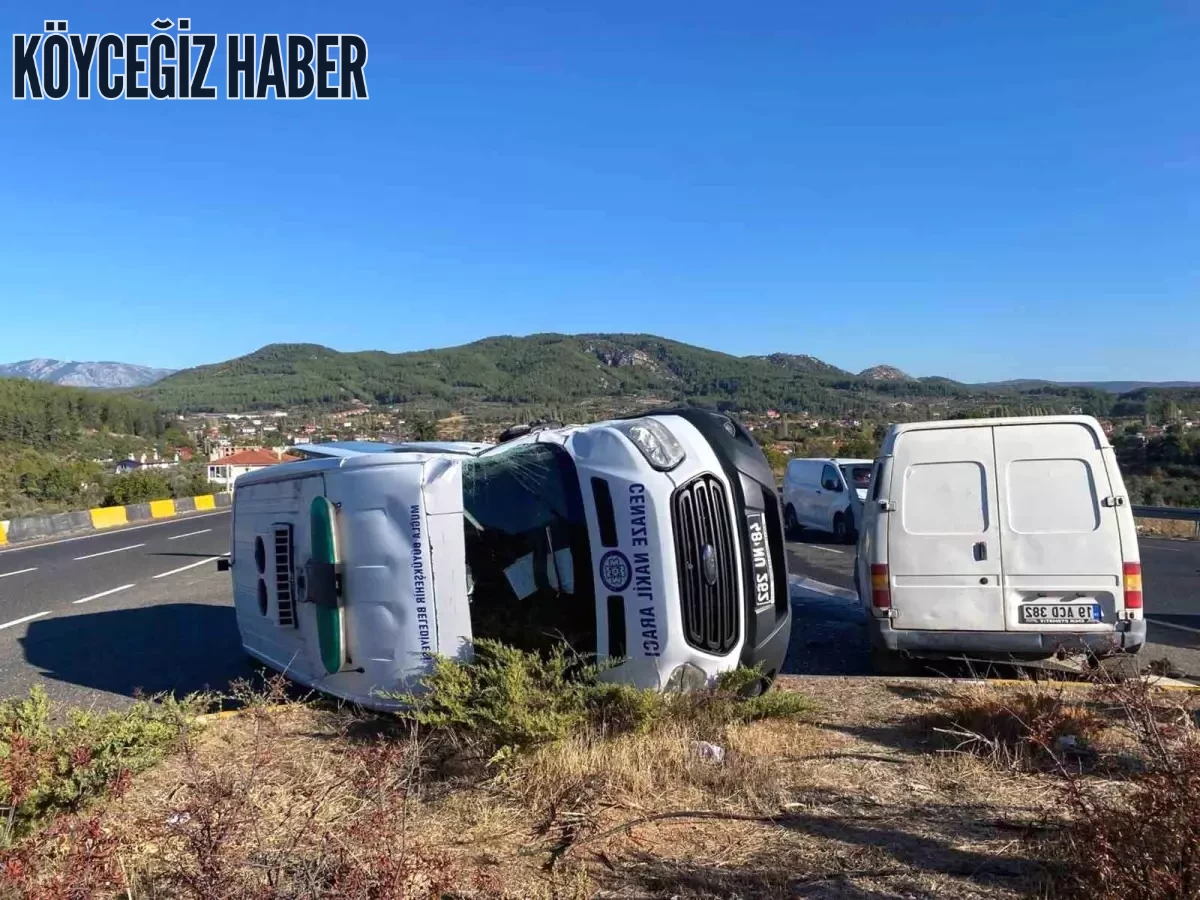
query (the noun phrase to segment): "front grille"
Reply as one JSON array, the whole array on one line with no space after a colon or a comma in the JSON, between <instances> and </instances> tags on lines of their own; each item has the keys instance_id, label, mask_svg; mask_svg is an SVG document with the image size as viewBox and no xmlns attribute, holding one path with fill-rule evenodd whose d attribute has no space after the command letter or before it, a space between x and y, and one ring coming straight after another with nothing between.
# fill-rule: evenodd
<instances>
[{"instance_id":1,"label":"front grille","mask_svg":"<svg viewBox=\"0 0 1200 900\"><path fill-rule=\"evenodd\" d=\"M678 489L672 497L671 508L684 634L688 643L699 650L720 655L733 649L738 639L738 596L733 527L730 521L727 493L721 482L710 473L697 477ZM711 584L705 574L703 558L705 546L711 547L715 563L715 578Z\"/></svg>"},{"instance_id":2,"label":"front grille","mask_svg":"<svg viewBox=\"0 0 1200 900\"><path fill-rule=\"evenodd\" d=\"M292 526L281 524L274 526L275 564L275 577L278 623L282 627L296 627L292 582Z\"/></svg>"}]
</instances>

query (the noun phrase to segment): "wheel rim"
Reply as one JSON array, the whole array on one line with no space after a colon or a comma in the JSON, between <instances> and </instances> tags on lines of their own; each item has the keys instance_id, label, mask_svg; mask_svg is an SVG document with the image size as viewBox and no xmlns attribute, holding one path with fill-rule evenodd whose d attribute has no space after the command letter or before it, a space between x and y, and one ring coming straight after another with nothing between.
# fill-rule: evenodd
<instances>
[{"instance_id":1,"label":"wheel rim","mask_svg":"<svg viewBox=\"0 0 1200 900\"><path fill-rule=\"evenodd\" d=\"M844 540L846 536L846 527L844 517L839 517L835 519L834 526L834 536L840 540Z\"/></svg>"}]
</instances>

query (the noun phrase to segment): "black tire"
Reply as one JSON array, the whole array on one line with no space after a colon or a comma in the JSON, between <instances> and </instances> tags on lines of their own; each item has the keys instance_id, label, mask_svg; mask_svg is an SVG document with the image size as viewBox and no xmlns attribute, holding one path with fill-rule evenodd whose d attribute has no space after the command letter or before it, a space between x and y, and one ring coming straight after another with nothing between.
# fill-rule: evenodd
<instances>
[{"instance_id":1,"label":"black tire","mask_svg":"<svg viewBox=\"0 0 1200 900\"><path fill-rule=\"evenodd\" d=\"M798 538L802 532L802 528L797 520L794 508L790 503L785 507L784 518L785 532L787 536L794 538Z\"/></svg>"},{"instance_id":2,"label":"black tire","mask_svg":"<svg viewBox=\"0 0 1200 900\"><path fill-rule=\"evenodd\" d=\"M833 537L835 542L844 544L852 542L850 536L852 533L852 528L846 517L843 513L838 513L834 515L833 524Z\"/></svg>"},{"instance_id":3,"label":"black tire","mask_svg":"<svg viewBox=\"0 0 1200 900\"><path fill-rule=\"evenodd\" d=\"M872 646L870 651L871 665L873 671L876 675L897 677L911 675L914 670L911 660L900 653L876 646Z\"/></svg>"}]
</instances>

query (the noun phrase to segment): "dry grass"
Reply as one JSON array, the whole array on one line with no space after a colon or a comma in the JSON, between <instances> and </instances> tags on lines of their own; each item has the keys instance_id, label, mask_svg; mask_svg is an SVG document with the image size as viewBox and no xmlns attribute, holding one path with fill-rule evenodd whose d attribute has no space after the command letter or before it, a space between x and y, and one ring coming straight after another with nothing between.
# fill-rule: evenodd
<instances>
[{"instance_id":1,"label":"dry grass","mask_svg":"<svg viewBox=\"0 0 1200 900\"><path fill-rule=\"evenodd\" d=\"M1071 696L1040 688L983 688L926 681L890 683L872 679L784 679L820 704L807 718L728 725L717 741L726 753L720 762L697 753L696 739L714 737L707 724L672 720L646 733L604 736L592 729L513 757L503 767L488 766L469 744L432 746L408 726L355 712L298 704L254 708L238 717L213 721L182 752L135 779L129 791L90 820L63 824L64 832L26 851L17 896L101 896L128 891L128 897L572 898L1017 897L1044 893L1051 871L1037 841L1062 808L1058 777L1019 750L1023 733L1012 717L1056 735L1091 733L1094 746L1106 746L1112 711L1077 705ZM956 751L940 727L978 728L1019 751L1010 757ZM66 859L80 872L89 846L103 858L91 861L96 894L51 891Z\"/></svg>"},{"instance_id":2,"label":"dry grass","mask_svg":"<svg viewBox=\"0 0 1200 900\"><path fill-rule=\"evenodd\" d=\"M790 683L822 699L822 711L805 720L769 720L729 726L720 742L726 754L720 763L699 755L692 724L673 722L651 732L606 738L590 732L520 755L498 773L472 758L470 748L432 754L411 731L352 713L299 705L255 709L236 718L213 722L186 751L144 774L124 798L110 805L97 822L118 860L110 887L141 897L713 897L877 896L1018 897L1038 881L1039 866L1020 857L1013 830L1038 816L1027 791L974 760L939 758L908 723L942 700L937 690L906 697L877 682L832 679Z\"/></svg>"},{"instance_id":3,"label":"dry grass","mask_svg":"<svg viewBox=\"0 0 1200 900\"><path fill-rule=\"evenodd\" d=\"M983 686L971 686L952 693L926 721L929 728L942 739L946 750L976 755L996 765L1020 769L1055 767L1060 757L1078 758L1095 752L1095 747L1112 724L1111 719L1092 699L1070 691L1066 685L1031 685L1002 692Z\"/></svg>"},{"instance_id":4,"label":"dry grass","mask_svg":"<svg viewBox=\"0 0 1200 900\"><path fill-rule=\"evenodd\" d=\"M1187 539L1197 539L1197 530L1195 522L1179 520L1171 520L1136 518L1135 523L1139 534L1148 536Z\"/></svg>"}]
</instances>

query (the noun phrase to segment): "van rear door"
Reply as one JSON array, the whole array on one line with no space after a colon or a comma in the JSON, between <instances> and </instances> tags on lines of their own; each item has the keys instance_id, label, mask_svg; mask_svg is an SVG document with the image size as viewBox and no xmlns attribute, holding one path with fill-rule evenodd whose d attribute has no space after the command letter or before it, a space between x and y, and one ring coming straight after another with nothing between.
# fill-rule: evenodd
<instances>
[{"instance_id":1,"label":"van rear door","mask_svg":"<svg viewBox=\"0 0 1200 900\"><path fill-rule=\"evenodd\" d=\"M888 560L895 627L916 630L1005 631L1004 601L1000 581L1001 559L999 529L995 508L997 495L991 427L983 426L907 431L897 436L891 470L891 497L897 509L888 516Z\"/></svg>"},{"instance_id":2,"label":"van rear door","mask_svg":"<svg viewBox=\"0 0 1200 900\"><path fill-rule=\"evenodd\" d=\"M998 480L1006 626L1008 630L1065 631L1111 630L1123 602L1121 548L1116 507L1099 437L1083 422L997 425L994 432ZM1071 618L1098 603L1101 623L1054 623L1057 619ZM1057 610L1062 615L1044 615Z\"/></svg>"}]
</instances>

